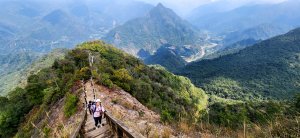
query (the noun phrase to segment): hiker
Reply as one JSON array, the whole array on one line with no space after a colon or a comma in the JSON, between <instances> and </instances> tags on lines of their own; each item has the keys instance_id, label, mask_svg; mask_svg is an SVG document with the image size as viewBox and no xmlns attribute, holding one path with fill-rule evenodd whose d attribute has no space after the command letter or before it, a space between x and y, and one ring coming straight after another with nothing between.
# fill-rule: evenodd
<instances>
[{"instance_id":1,"label":"hiker","mask_svg":"<svg viewBox=\"0 0 300 138\"><path fill-rule=\"evenodd\" d=\"M96 129L100 127L102 127L101 120L102 122L102 117L105 111L104 107L102 106L101 101L102 100L98 99L97 98L96 103L95 105L92 105L92 110L95 123L95 125Z\"/></svg>"},{"instance_id":2,"label":"hiker","mask_svg":"<svg viewBox=\"0 0 300 138\"><path fill-rule=\"evenodd\" d=\"M88 109L91 116L92 115L92 111L91 106L93 105L92 101L89 101L88 105Z\"/></svg>"}]
</instances>

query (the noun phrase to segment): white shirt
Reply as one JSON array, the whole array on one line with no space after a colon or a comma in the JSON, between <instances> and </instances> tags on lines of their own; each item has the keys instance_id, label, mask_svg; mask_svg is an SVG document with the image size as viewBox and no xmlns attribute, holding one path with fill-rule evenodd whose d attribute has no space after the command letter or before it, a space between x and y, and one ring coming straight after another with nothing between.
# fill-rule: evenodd
<instances>
[{"instance_id":1,"label":"white shirt","mask_svg":"<svg viewBox=\"0 0 300 138\"><path fill-rule=\"evenodd\" d=\"M94 111L93 117L100 117L101 115L102 114L103 114L105 110L103 106L101 106L101 105L96 107L96 105L94 105L92 109L94 109L96 110L92 110ZM95 108L96 108L97 109L95 109Z\"/></svg>"}]
</instances>

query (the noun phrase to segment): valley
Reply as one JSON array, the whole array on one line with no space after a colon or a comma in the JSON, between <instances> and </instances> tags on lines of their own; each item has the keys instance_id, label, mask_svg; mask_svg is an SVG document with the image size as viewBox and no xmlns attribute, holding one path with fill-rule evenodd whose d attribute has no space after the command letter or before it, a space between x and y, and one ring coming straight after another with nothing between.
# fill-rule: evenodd
<instances>
[{"instance_id":1,"label":"valley","mask_svg":"<svg viewBox=\"0 0 300 138\"><path fill-rule=\"evenodd\" d=\"M300 5L299 0L287 0L281 1L263 0L236 1L232 0L214 1L189 1L184 2L161 0L157 1L139 0L48 0L40 1L2 0L0 4L4 6L0 10L0 105L0 138L55 137L101 137L118 136L110 127L119 124L130 129L132 133L137 133L136 137L225 137L300 137L299 125L300 111L300 19L299 13ZM100 98L111 119L120 123L110 124L108 119L104 127L96 130L92 117L86 109L87 104L84 100L84 95L89 101Z\"/></svg>"}]
</instances>

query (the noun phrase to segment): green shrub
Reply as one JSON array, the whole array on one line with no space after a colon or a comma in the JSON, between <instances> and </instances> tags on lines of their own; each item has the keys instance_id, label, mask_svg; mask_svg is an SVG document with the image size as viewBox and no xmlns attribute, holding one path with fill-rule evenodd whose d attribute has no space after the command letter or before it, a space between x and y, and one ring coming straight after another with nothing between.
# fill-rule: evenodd
<instances>
[{"instance_id":1,"label":"green shrub","mask_svg":"<svg viewBox=\"0 0 300 138\"><path fill-rule=\"evenodd\" d=\"M173 117L171 115L169 111L165 110L164 109L161 113L161 121L164 122L171 122Z\"/></svg>"},{"instance_id":2,"label":"green shrub","mask_svg":"<svg viewBox=\"0 0 300 138\"><path fill-rule=\"evenodd\" d=\"M239 128L243 125L243 121L247 119L246 114L246 110L244 106L242 105L236 104L238 105L225 105L220 103L216 103L210 106L210 108L209 117L210 115L210 122L227 127L234 128Z\"/></svg>"},{"instance_id":3,"label":"green shrub","mask_svg":"<svg viewBox=\"0 0 300 138\"><path fill-rule=\"evenodd\" d=\"M66 117L69 117L75 114L77 110L77 104L79 100L77 96L73 94L68 93L66 97L64 108L64 113Z\"/></svg>"},{"instance_id":4,"label":"green shrub","mask_svg":"<svg viewBox=\"0 0 300 138\"><path fill-rule=\"evenodd\" d=\"M47 127L44 127L43 130L44 135L45 133L45 137L49 137L50 131L51 133L51 128Z\"/></svg>"}]
</instances>

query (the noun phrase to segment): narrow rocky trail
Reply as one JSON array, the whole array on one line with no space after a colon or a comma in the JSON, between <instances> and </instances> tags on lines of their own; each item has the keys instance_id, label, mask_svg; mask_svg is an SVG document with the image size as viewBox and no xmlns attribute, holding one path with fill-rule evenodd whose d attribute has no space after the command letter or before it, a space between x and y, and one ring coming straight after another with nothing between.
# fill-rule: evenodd
<instances>
[{"instance_id":1,"label":"narrow rocky trail","mask_svg":"<svg viewBox=\"0 0 300 138\"><path fill-rule=\"evenodd\" d=\"M102 118L102 127L96 129L93 117L89 112L90 111L87 111L87 115L85 123L83 127L84 135L85 138L107 138L114 137L114 136L110 127L106 122L106 119L104 118ZM88 86L91 86L91 83L87 83L86 82L85 87L87 91L87 101L93 101L94 99L93 88Z\"/></svg>"}]
</instances>

